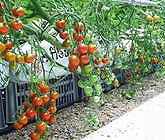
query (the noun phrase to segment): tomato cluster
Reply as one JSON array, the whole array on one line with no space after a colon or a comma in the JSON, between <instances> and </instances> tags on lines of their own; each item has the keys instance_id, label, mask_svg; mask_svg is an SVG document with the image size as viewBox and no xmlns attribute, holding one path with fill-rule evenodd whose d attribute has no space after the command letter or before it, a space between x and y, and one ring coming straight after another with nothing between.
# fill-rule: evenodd
<instances>
[{"instance_id":1,"label":"tomato cluster","mask_svg":"<svg viewBox=\"0 0 165 140\"><path fill-rule=\"evenodd\" d=\"M152 22L159 23L161 20L160 16L156 15L152 16L151 15L147 15L146 18L146 20L148 24L152 24Z\"/></svg>"},{"instance_id":2,"label":"tomato cluster","mask_svg":"<svg viewBox=\"0 0 165 140\"><path fill-rule=\"evenodd\" d=\"M6 61L11 62L16 62L21 64L28 63L33 63L36 58L36 56L37 55L33 54L22 55L11 52L11 51L13 44L11 40L8 40L4 42L0 42L0 51L2 55L1 54L2 58L4 58Z\"/></svg>"},{"instance_id":3,"label":"tomato cluster","mask_svg":"<svg viewBox=\"0 0 165 140\"><path fill-rule=\"evenodd\" d=\"M28 123L28 119L33 118L37 118L36 129L34 132L31 132L30 136L32 140L40 140L40 136L43 136L45 131L47 131L47 127L49 124L51 125L56 123L56 101L59 97L59 93L56 91L51 91L51 89L46 82L42 81L38 81L40 82L35 83L36 88L33 88L33 90L29 90L27 99L24 103L24 109L20 115L18 120L15 121L13 125L13 128L17 130L22 128L22 127ZM45 107L45 104L47 104L47 107Z\"/></svg>"},{"instance_id":4,"label":"tomato cluster","mask_svg":"<svg viewBox=\"0 0 165 140\"><path fill-rule=\"evenodd\" d=\"M8 25L6 23L4 23L5 16L1 16L0 25L0 34L7 34L8 32L8 26L9 25L11 30L18 30L22 29L24 25L21 20L17 19L19 18L17 17L24 16L24 9L22 7L18 7L16 8L12 8L11 11L12 19L8 24ZM4 9L5 8L5 4L2 2L1 1L0 11Z\"/></svg>"}]
</instances>

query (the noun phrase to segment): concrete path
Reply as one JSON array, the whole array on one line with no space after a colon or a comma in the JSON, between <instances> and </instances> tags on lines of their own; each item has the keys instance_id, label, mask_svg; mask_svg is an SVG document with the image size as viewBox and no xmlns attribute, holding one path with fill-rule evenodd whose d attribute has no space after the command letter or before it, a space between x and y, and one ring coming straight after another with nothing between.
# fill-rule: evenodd
<instances>
[{"instance_id":1,"label":"concrete path","mask_svg":"<svg viewBox=\"0 0 165 140\"><path fill-rule=\"evenodd\" d=\"M129 112L123 116L116 120L112 122L95 132L89 135L82 140L165 140L165 92L149 100L143 104L133 110L134 111Z\"/></svg>"}]
</instances>

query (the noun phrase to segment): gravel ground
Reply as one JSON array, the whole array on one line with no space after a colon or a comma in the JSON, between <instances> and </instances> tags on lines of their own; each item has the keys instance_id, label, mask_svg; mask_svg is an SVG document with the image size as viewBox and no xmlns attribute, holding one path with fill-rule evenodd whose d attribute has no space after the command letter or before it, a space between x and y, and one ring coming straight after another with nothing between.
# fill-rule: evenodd
<instances>
[{"instance_id":1,"label":"gravel ground","mask_svg":"<svg viewBox=\"0 0 165 140\"><path fill-rule=\"evenodd\" d=\"M57 112L57 122L55 126L54 135L54 137L58 140L63 140L67 139L70 140L74 139L77 140L82 138L96 130L101 127L118 118L126 113L144 102L150 98L157 95L165 90L165 76L161 78L158 79L155 75L151 75L142 79L138 80L139 82L135 85L131 85L128 83L120 88L121 89L115 89L110 92L111 93L105 94L106 102L105 104L98 109L93 109L92 111L97 113L99 121L99 125L95 126L92 126L88 125L87 121L83 121L87 119L87 115L89 108L85 107L83 103L77 103L67 108L65 108ZM32 124L31 124L18 131L13 131L13 132L6 135L4 135L0 136L0 140L24 140L24 136L30 133L32 128L31 129ZM134 87L138 90L136 94L132 99L128 100L127 100L121 96L120 92L124 89L130 87ZM50 140L53 138L49 137L46 139Z\"/></svg>"}]
</instances>

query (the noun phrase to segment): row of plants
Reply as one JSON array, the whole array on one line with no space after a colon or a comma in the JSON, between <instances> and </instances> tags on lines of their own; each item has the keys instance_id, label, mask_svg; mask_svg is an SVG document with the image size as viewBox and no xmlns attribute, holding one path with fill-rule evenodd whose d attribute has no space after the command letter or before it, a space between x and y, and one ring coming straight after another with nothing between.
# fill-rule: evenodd
<instances>
[{"instance_id":1,"label":"row of plants","mask_svg":"<svg viewBox=\"0 0 165 140\"><path fill-rule=\"evenodd\" d=\"M9 70L16 75L19 80L20 73L23 73L27 79L29 84L31 85L23 108L19 109L18 118L12 126L16 129L20 129L27 124L29 118L36 118L36 128L30 135L32 140L44 138L49 130L47 126L56 122L56 100L61 97L56 88L52 87L50 89L49 76L47 78L43 60L43 55L50 63L49 75L53 73L55 78L57 78L56 74L53 70L54 66L60 68L65 71L73 73L78 76L77 85L84 90L86 102L90 108L92 103L96 108L104 103L103 89L102 85L103 83L116 88L120 87L120 82L115 75L116 70L123 70L125 78L131 80L132 84L136 84L139 76L143 76L152 71L164 71L165 67L165 58L164 54L165 50L164 31L164 9L163 2L155 7L150 6L148 7L135 6L118 2L113 2L106 0L85 1L59 0L30 0L0 0L0 41L1 65L9 64ZM45 48L40 45L43 40L47 41L57 50L64 49L69 52L68 65L62 65L50 56ZM87 115L89 121L96 123L96 115L91 112ZM124 91L124 96L129 99L135 94L136 90L131 90L131 92ZM8 75L3 79L4 74L1 70L2 85L12 78ZM28 42L31 46L29 52L25 52L21 49ZM64 75L58 78L60 83ZM43 79L39 78L41 73L43 74Z\"/></svg>"}]
</instances>

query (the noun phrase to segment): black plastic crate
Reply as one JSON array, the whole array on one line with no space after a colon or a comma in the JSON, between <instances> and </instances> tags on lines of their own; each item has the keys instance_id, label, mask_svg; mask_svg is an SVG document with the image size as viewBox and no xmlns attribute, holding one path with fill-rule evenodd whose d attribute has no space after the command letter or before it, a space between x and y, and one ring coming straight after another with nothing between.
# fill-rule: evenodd
<instances>
[{"instance_id":1,"label":"black plastic crate","mask_svg":"<svg viewBox=\"0 0 165 140\"><path fill-rule=\"evenodd\" d=\"M71 105L78 101L79 99L77 93L78 95L76 82L75 79L76 81L74 74L70 74L66 76L65 77L60 83L57 84L56 82L58 81L55 79L50 79L49 82L51 85L55 85L56 90L58 91L60 95L59 99L57 99L56 104L56 106L57 110L58 110Z\"/></svg>"},{"instance_id":2,"label":"black plastic crate","mask_svg":"<svg viewBox=\"0 0 165 140\"><path fill-rule=\"evenodd\" d=\"M16 119L16 113L19 108L22 107L24 102L27 97L27 93L30 86L28 83L22 83L11 81L8 87L0 89L0 111L2 112L0 118L0 134L10 131L11 131L11 125ZM75 80L75 76L72 74L68 74L59 82L61 83L56 83L57 80L55 79L50 79L49 82L50 85L55 86L57 91L59 92L60 96L56 103L57 110L58 110L71 105L78 101L79 101L79 99L76 82ZM35 120L33 119L29 121L31 122L35 122Z\"/></svg>"}]
</instances>

